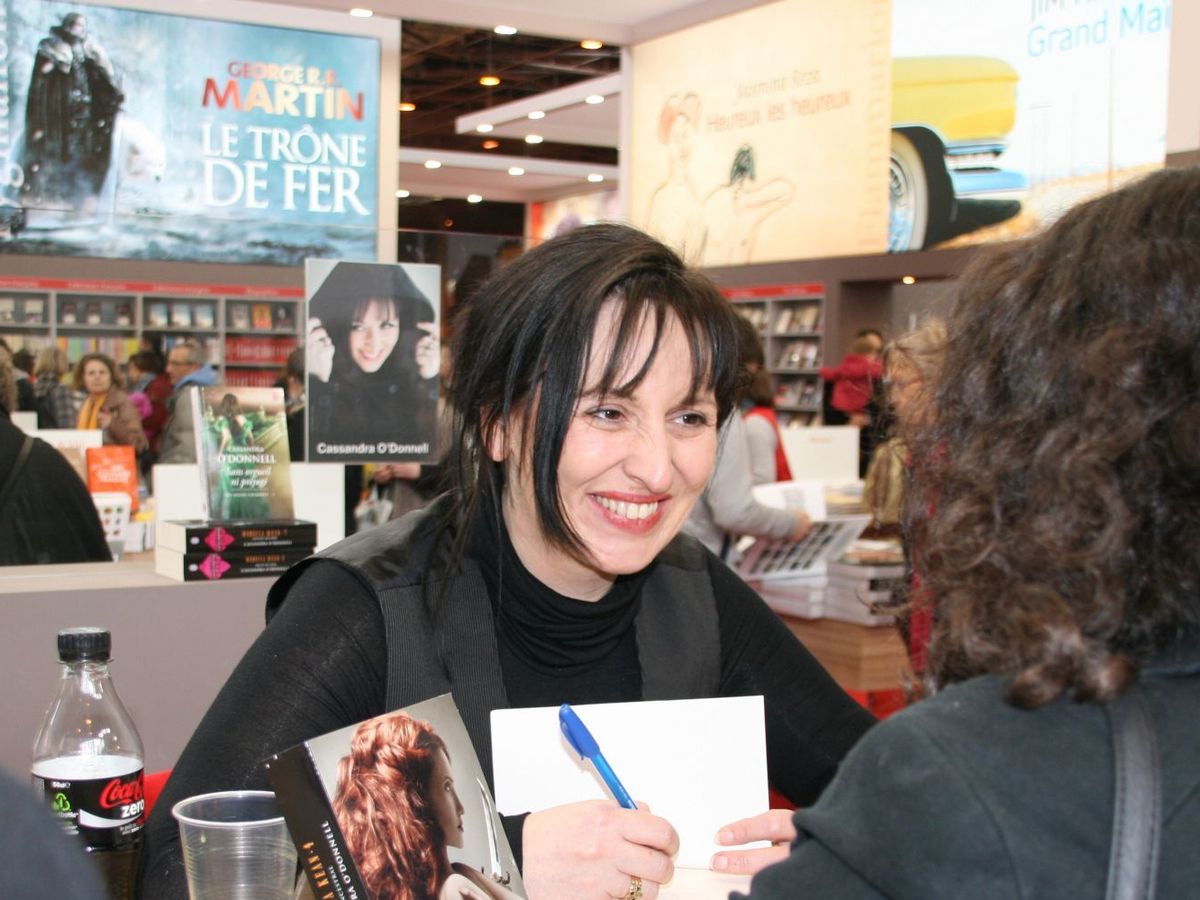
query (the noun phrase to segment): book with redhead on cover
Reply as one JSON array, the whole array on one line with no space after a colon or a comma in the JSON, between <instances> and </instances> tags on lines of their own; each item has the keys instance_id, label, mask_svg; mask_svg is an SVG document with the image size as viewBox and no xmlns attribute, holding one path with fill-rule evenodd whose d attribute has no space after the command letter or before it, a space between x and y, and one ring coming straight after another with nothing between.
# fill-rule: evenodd
<instances>
[{"instance_id":1,"label":"book with redhead on cover","mask_svg":"<svg viewBox=\"0 0 1200 900\"><path fill-rule=\"evenodd\" d=\"M489 900L518 900L525 895L520 875L469 736L450 693L303 742L264 761L264 767L297 848L309 892L301 897L370 900L438 900L467 897Z\"/></svg>"}]
</instances>

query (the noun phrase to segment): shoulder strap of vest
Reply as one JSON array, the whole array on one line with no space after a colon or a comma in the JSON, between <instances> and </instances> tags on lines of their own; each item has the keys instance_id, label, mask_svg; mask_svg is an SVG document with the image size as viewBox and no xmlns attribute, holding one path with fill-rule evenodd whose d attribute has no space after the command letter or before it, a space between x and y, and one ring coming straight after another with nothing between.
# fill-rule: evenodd
<instances>
[{"instance_id":1,"label":"shoulder strap of vest","mask_svg":"<svg viewBox=\"0 0 1200 900\"><path fill-rule=\"evenodd\" d=\"M716 602L708 570L709 553L699 542L686 535L679 535L664 550L643 588L643 595L636 623L637 638L643 678L643 699L648 700L697 698L716 696L720 683L720 639Z\"/></svg>"}]
</instances>

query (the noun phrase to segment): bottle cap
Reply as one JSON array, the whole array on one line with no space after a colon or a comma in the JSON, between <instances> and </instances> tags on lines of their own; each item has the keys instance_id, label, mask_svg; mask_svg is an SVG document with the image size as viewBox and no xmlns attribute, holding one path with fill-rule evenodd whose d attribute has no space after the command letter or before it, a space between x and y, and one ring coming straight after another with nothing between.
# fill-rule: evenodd
<instances>
[{"instance_id":1,"label":"bottle cap","mask_svg":"<svg viewBox=\"0 0 1200 900\"><path fill-rule=\"evenodd\" d=\"M64 662L91 660L107 661L110 657L111 645L111 634L107 629L96 627L77 627L58 631L57 642L59 658Z\"/></svg>"}]
</instances>

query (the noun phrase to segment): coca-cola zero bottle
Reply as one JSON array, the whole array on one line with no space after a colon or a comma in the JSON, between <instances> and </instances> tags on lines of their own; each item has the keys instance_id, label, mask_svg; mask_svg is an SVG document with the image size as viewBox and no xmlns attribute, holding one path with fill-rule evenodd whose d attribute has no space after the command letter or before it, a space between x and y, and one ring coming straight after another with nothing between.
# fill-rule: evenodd
<instances>
[{"instance_id":1,"label":"coca-cola zero bottle","mask_svg":"<svg viewBox=\"0 0 1200 900\"><path fill-rule=\"evenodd\" d=\"M133 900L144 818L143 779L144 760L142 743L129 714L115 692L109 670L111 632L101 628L72 628L58 632L58 651L63 670L56 694L48 709L34 745L32 772L35 788L43 793L48 805L67 831L78 834L100 870L113 900Z\"/></svg>"}]
</instances>

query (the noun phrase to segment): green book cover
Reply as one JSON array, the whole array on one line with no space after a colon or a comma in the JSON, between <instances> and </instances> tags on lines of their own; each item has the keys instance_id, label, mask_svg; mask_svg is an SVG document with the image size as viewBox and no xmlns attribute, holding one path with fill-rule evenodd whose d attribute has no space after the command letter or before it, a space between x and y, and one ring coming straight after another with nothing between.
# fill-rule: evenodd
<instances>
[{"instance_id":1,"label":"green book cover","mask_svg":"<svg viewBox=\"0 0 1200 900\"><path fill-rule=\"evenodd\" d=\"M203 484L207 515L210 520L278 520L294 518L284 394L281 388L269 388L217 385L192 390L193 419L197 444L197 459Z\"/></svg>"}]
</instances>

